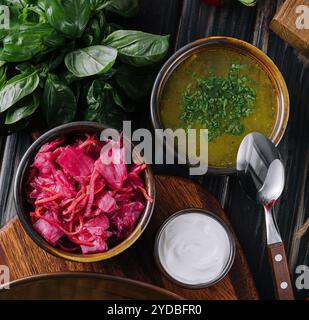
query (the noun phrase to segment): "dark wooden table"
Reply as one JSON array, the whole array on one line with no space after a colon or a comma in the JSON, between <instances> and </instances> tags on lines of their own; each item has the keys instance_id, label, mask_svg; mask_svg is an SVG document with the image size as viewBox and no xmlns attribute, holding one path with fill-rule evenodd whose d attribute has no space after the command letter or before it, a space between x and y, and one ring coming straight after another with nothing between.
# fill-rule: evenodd
<instances>
[{"instance_id":1,"label":"dark wooden table","mask_svg":"<svg viewBox=\"0 0 309 320\"><path fill-rule=\"evenodd\" d=\"M295 268L299 265L309 265L308 232L309 218L309 142L309 68L296 51L287 45L273 33L269 29L269 23L278 8L282 4L283 0L258 0L258 5L253 8L247 8L234 1L220 8L208 6L201 0L142 0L140 14L133 22L138 28L151 32L171 35L171 52L196 39L213 35L223 35L236 37L252 43L268 54L275 62L285 77L289 89L291 101L291 112L289 125L284 138L279 147L286 166L287 182L285 191L276 208L278 222L288 254L291 273L295 281ZM273 298L272 283L265 250L265 235L264 218L262 210L245 196L239 185L235 176L225 177L214 177L206 176L198 180L218 198L225 209L235 229L246 255L261 297L265 299ZM15 213L12 194L12 183L16 168L22 155L31 142L30 135L24 132L0 138L1 173L0 178L0 221L2 227ZM309 296L308 290L295 291L297 298L301 299ZM170 172L175 169L168 167L160 167L155 169L160 172ZM145 105L145 113L148 121L149 106Z\"/></svg>"}]
</instances>

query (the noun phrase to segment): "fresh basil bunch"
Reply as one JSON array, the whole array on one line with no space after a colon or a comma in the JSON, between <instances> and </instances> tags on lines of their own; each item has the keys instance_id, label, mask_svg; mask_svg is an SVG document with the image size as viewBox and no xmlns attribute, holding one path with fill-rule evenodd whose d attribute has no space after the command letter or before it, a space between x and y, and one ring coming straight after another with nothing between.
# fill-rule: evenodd
<instances>
[{"instance_id":1,"label":"fresh basil bunch","mask_svg":"<svg viewBox=\"0 0 309 320\"><path fill-rule=\"evenodd\" d=\"M149 96L158 64L165 56L169 47L169 37L132 30L126 30L113 21L114 15L130 17L138 12L138 0L0 0L0 4L10 6L10 28L0 30L0 132L11 132L25 128L34 116L39 119L43 119L46 127L52 127L75 120L87 120L101 122L114 127L120 127L123 119L128 118L128 113L134 111L138 105L142 105L145 100Z\"/></svg>"}]
</instances>

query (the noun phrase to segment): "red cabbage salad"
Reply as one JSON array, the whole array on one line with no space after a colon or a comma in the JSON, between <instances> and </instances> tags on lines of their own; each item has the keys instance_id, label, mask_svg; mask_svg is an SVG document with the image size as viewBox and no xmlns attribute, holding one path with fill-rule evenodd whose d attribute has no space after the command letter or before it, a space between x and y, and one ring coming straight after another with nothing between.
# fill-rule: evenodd
<instances>
[{"instance_id":1,"label":"red cabbage salad","mask_svg":"<svg viewBox=\"0 0 309 320\"><path fill-rule=\"evenodd\" d=\"M86 254L104 252L116 245L129 236L135 228L147 201L152 202L153 200L147 193L145 189L145 182L142 176L146 164L136 164L126 165L125 160L125 150L121 138L116 142L112 140L100 141L96 135L86 134L73 140L59 138L43 145L36 156L29 170L26 185L27 199L34 209L30 212L30 218L34 229L51 245L66 251ZM112 161L104 161L105 157L109 157ZM105 148L106 144L113 144Z\"/></svg>"}]
</instances>

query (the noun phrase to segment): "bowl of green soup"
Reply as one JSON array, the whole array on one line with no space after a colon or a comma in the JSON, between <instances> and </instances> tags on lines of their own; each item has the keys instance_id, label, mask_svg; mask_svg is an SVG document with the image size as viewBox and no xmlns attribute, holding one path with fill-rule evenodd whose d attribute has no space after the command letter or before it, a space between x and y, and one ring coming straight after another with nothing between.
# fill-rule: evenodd
<instances>
[{"instance_id":1,"label":"bowl of green soup","mask_svg":"<svg viewBox=\"0 0 309 320\"><path fill-rule=\"evenodd\" d=\"M283 77L279 70L270 58L256 47L244 41L227 37L207 37L189 44L177 51L165 64L157 76L153 89L151 99L151 116L154 129L169 129L176 130L180 128L185 129L187 133L189 129L208 129L208 135L202 136L196 139L196 151L198 155L201 143L208 143L208 172L212 174L229 174L235 172L237 151L243 138L250 132L259 132L270 138L277 146L283 136L286 128L289 116L289 96L287 87ZM178 146L177 150L178 154L185 152ZM191 157L190 153L185 155Z\"/></svg>"}]
</instances>

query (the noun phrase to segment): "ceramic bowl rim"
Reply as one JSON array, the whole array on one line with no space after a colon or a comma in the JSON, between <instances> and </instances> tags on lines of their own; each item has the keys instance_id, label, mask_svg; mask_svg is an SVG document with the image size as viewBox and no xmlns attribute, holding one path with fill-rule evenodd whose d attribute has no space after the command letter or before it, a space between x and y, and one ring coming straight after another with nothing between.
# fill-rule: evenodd
<instances>
[{"instance_id":1,"label":"ceramic bowl rim","mask_svg":"<svg viewBox=\"0 0 309 320\"><path fill-rule=\"evenodd\" d=\"M193 289L201 289L208 288L214 285L222 280L227 275L231 268L234 262L236 253L236 242L233 235L231 231L225 222L219 217L214 213L208 210L199 208L188 208L177 211L166 219L162 224L159 229L156 235L154 247L154 252L155 260L161 272L170 280L180 286L184 288ZM159 241L163 231L170 222L176 218L181 215L191 214L196 213L205 215L217 221L224 229L227 235L229 241L230 247L230 251L228 259L226 264L222 271L216 278L211 281L205 283L197 284L189 284L179 281L169 274L162 264L160 260L159 253Z\"/></svg>"},{"instance_id":2,"label":"ceramic bowl rim","mask_svg":"<svg viewBox=\"0 0 309 320\"><path fill-rule=\"evenodd\" d=\"M8 285L12 288L21 285L29 284L33 281L37 281L54 279L71 278L84 278L104 280L110 280L115 281L141 286L146 289L154 290L159 293L165 294L171 298L179 300L183 300L184 298L164 288L159 287L153 284L148 283L133 279L117 276L104 274L100 273L83 271L70 272L69 270L64 272L56 272L40 274L28 276L18 279L9 282L3 285L3 287ZM1 294L1 285L0 287L0 296Z\"/></svg>"},{"instance_id":3,"label":"ceramic bowl rim","mask_svg":"<svg viewBox=\"0 0 309 320\"><path fill-rule=\"evenodd\" d=\"M33 241L40 247L46 251L56 256L73 261L82 262L95 262L105 260L113 257L121 253L130 247L141 235L146 228L151 218L154 209L155 199L155 182L151 167L148 163L144 174L147 192L154 200L153 204L147 201L141 217L133 232L119 244L107 251L102 253L86 254L78 254L70 253L60 249L56 248L51 245L37 233L34 230L28 217L29 213L25 206L25 194L23 189L25 176L31 162L34 158L41 146L45 143L56 138L57 136L74 134L85 132L100 132L108 127L103 124L85 121L78 121L65 124L52 129L46 132L33 142L24 155L21 160L18 167L14 183L14 199L16 211L23 228Z\"/></svg>"},{"instance_id":4,"label":"ceramic bowl rim","mask_svg":"<svg viewBox=\"0 0 309 320\"><path fill-rule=\"evenodd\" d=\"M161 94L165 84L171 73L189 56L196 51L201 50L206 47L212 45L232 47L237 48L245 52L257 61L263 66L264 70L272 80L278 96L278 112L276 122L273 131L271 139L277 147L284 135L288 122L290 110L290 106L289 93L283 76L278 68L272 60L261 50L255 46L245 41L236 38L223 36L210 36L192 42L179 49L167 60L159 72L155 80L152 91L150 101L150 112L152 125L154 129L163 129L159 113L159 103ZM231 166L221 167L209 165L207 173L213 175L228 175L236 173L236 163ZM165 145L169 148L168 144Z\"/></svg>"}]
</instances>

